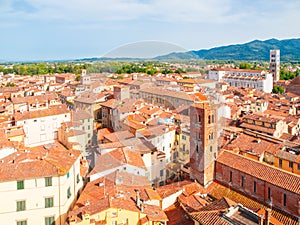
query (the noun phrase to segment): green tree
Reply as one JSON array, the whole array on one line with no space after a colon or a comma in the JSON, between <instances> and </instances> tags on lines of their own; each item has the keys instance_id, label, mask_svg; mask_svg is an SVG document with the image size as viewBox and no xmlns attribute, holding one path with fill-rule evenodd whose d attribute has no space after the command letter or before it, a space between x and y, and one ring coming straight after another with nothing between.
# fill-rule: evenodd
<instances>
[{"instance_id":1,"label":"green tree","mask_svg":"<svg viewBox=\"0 0 300 225\"><path fill-rule=\"evenodd\" d=\"M184 73L186 73L186 71L182 70L184 69L179 68L175 70L175 73L179 74Z\"/></svg>"},{"instance_id":2,"label":"green tree","mask_svg":"<svg viewBox=\"0 0 300 225\"><path fill-rule=\"evenodd\" d=\"M76 77L76 81L80 81L81 79L81 74L77 74Z\"/></svg>"},{"instance_id":3,"label":"green tree","mask_svg":"<svg viewBox=\"0 0 300 225\"><path fill-rule=\"evenodd\" d=\"M17 85L14 83L9 82L4 86L9 87L13 87Z\"/></svg>"},{"instance_id":4,"label":"green tree","mask_svg":"<svg viewBox=\"0 0 300 225\"><path fill-rule=\"evenodd\" d=\"M280 80L287 80L294 79L297 75L297 70L296 72L288 71L287 71L283 69L284 70L280 70Z\"/></svg>"},{"instance_id":5,"label":"green tree","mask_svg":"<svg viewBox=\"0 0 300 225\"><path fill-rule=\"evenodd\" d=\"M274 85L272 92L276 94L283 94L284 92L284 88L282 86Z\"/></svg>"},{"instance_id":6,"label":"green tree","mask_svg":"<svg viewBox=\"0 0 300 225\"><path fill-rule=\"evenodd\" d=\"M241 64L240 62L239 69L251 69L251 65L249 63L243 62Z\"/></svg>"}]
</instances>

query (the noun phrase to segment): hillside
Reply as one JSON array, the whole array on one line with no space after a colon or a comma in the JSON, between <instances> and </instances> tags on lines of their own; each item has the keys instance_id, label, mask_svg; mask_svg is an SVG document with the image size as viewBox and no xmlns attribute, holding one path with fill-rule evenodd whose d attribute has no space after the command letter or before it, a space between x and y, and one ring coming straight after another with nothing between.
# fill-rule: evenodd
<instances>
[{"instance_id":1,"label":"hillside","mask_svg":"<svg viewBox=\"0 0 300 225\"><path fill-rule=\"evenodd\" d=\"M166 55L154 58L158 60L175 59L193 59L216 60L240 60L249 61L258 60L269 61L269 51L272 49L280 49L281 53L281 61L300 61L300 38L298 39L288 39L284 40L270 39L265 41L255 40L244 44L240 44L225 46L218 47L206 50L196 50L183 53L173 53Z\"/></svg>"}]
</instances>

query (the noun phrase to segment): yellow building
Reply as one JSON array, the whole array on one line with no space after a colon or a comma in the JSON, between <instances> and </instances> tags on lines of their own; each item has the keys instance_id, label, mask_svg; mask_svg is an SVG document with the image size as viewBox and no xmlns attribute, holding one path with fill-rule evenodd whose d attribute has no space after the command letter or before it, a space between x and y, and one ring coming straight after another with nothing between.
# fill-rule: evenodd
<instances>
[{"instance_id":1,"label":"yellow building","mask_svg":"<svg viewBox=\"0 0 300 225\"><path fill-rule=\"evenodd\" d=\"M297 152L293 153L292 148L290 151L286 151L282 150L277 152L274 157L274 166L290 172L300 175L300 155L299 155L295 153Z\"/></svg>"}]
</instances>

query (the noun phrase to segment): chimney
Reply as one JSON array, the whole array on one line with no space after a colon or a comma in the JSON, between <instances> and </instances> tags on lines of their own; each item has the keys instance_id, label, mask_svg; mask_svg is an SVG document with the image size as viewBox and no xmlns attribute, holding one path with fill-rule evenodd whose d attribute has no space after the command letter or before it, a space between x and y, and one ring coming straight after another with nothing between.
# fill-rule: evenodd
<instances>
[{"instance_id":1,"label":"chimney","mask_svg":"<svg viewBox=\"0 0 300 225\"><path fill-rule=\"evenodd\" d=\"M141 213L144 213L144 204L143 200L141 200L140 205L140 209Z\"/></svg>"},{"instance_id":2,"label":"chimney","mask_svg":"<svg viewBox=\"0 0 300 225\"><path fill-rule=\"evenodd\" d=\"M265 221L266 219L265 224L268 225L270 224L271 213L271 209L266 209L265 212L266 210L265 215Z\"/></svg>"},{"instance_id":3,"label":"chimney","mask_svg":"<svg viewBox=\"0 0 300 225\"><path fill-rule=\"evenodd\" d=\"M136 204L139 209L141 206L140 194L138 190L135 190L136 194Z\"/></svg>"},{"instance_id":4,"label":"chimney","mask_svg":"<svg viewBox=\"0 0 300 225\"><path fill-rule=\"evenodd\" d=\"M258 221L259 219L258 224L260 225L264 225L264 215L262 214L258 214Z\"/></svg>"}]
</instances>

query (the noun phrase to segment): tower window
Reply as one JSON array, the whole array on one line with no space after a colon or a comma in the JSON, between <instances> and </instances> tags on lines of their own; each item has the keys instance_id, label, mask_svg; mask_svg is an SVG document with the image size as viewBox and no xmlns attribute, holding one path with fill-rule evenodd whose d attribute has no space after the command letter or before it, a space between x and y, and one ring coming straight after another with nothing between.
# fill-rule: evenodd
<instances>
[{"instance_id":1,"label":"tower window","mask_svg":"<svg viewBox=\"0 0 300 225\"><path fill-rule=\"evenodd\" d=\"M257 189L256 185L257 187L256 182L257 181L254 181L253 186L253 192L256 193Z\"/></svg>"},{"instance_id":2,"label":"tower window","mask_svg":"<svg viewBox=\"0 0 300 225\"><path fill-rule=\"evenodd\" d=\"M199 122L201 122L201 116L200 115L196 115L196 120Z\"/></svg>"},{"instance_id":3,"label":"tower window","mask_svg":"<svg viewBox=\"0 0 300 225\"><path fill-rule=\"evenodd\" d=\"M269 186L268 189L268 200L271 200L271 190Z\"/></svg>"},{"instance_id":4,"label":"tower window","mask_svg":"<svg viewBox=\"0 0 300 225\"><path fill-rule=\"evenodd\" d=\"M230 182L232 182L232 171L230 171Z\"/></svg>"}]
</instances>

